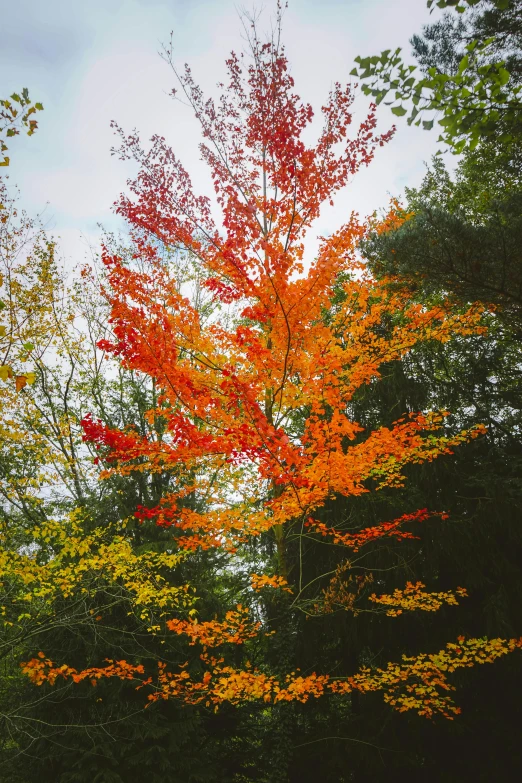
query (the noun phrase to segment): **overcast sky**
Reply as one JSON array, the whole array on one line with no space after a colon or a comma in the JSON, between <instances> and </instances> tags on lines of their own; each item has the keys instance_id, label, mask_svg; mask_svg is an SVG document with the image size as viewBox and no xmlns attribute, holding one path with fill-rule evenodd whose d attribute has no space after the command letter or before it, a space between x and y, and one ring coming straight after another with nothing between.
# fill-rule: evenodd
<instances>
[{"instance_id":1,"label":"overcast sky","mask_svg":"<svg viewBox=\"0 0 522 783\"><path fill-rule=\"evenodd\" d=\"M38 116L40 127L33 138L17 138L11 145L10 182L19 186L23 205L32 215L45 209L45 220L56 235L60 235L69 265L82 261L86 241L97 246L100 222L111 230L119 226L110 209L132 171L109 152L116 140L109 126L113 118L127 131L137 128L143 141L156 132L165 136L191 175L197 190L211 194L211 182L198 156L198 127L187 108L166 95L174 85L173 74L157 53L173 31L175 61L180 65L188 61L206 94L216 94L215 83L225 77L224 61L231 49L241 51L244 45L238 11L242 5L234 0L37 0L0 0L0 98L27 86L33 99L43 102L45 111ZM283 36L298 94L315 107L317 113L334 81L350 82L354 56L380 53L381 49L402 46L409 52L408 38L431 20L424 0L291 0L283 21ZM400 194L405 185L417 185L436 146L436 134L409 127L399 119L396 138L377 154L372 166L362 171L317 221L316 233L324 234L336 229L353 209L364 215L386 204L389 194ZM259 29L268 29L276 0L267 0L254 6L264 9ZM379 107L380 131L388 129L394 119L386 107ZM362 119L367 98L358 103L355 119ZM313 254L313 240L308 249Z\"/></svg>"}]
</instances>

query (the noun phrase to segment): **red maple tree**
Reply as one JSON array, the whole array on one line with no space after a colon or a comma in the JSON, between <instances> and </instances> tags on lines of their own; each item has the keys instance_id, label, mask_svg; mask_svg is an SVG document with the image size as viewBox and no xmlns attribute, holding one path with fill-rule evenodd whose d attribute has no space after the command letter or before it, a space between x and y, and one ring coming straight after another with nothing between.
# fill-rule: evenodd
<instances>
[{"instance_id":1,"label":"red maple tree","mask_svg":"<svg viewBox=\"0 0 522 783\"><path fill-rule=\"evenodd\" d=\"M374 280L357 256L357 245L369 227L354 214L330 236L322 238L315 260L305 258L305 237L321 210L393 135L394 129L378 135L374 104L363 122L351 132L354 87L335 84L322 110L324 124L315 146L306 146L301 136L313 118L312 108L298 99L279 37L280 23L275 38L263 44L253 24L249 33L250 59L232 54L227 61L228 80L217 103L204 97L188 67L176 76L202 130L201 156L210 169L222 219L216 223L209 197L195 195L189 175L162 137L153 137L150 151L144 151L137 136L122 136L121 156L139 162L139 173L116 207L130 227L135 249L133 261L105 252L114 339L101 347L120 358L124 366L153 377L160 392L157 407L148 414L164 421L161 438L143 438L136 429L114 430L87 416L84 422L85 438L96 443L111 473L178 471L181 490L164 497L158 507L137 509L137 516L174 529L177 546L190 550L215 547L234 553L250 536L273 535L278 555L278 574L251 575L253 588L287 590L295 607L309 594L298 569L287 561L287 540L296 530L310 537L326 537L349 554L383 537L412 538L407 526L431 516L426 509L350 533L319 522L316 512L333 498L354 496L403 483L406 464L430 461L483 431L483 426L451 437L444 434L444 412L406 415L390 426L367 432L349 416L350 401L361 386L379 378L379 367L404 356L418 342L474 333L479 329L480 307L453 313L448 305L423 306L387 280ZM387 700L399 710L414 709L424 715L453 713L445 671L494 659L521 644L516 640L461 640L435 655L423 655L373 671L366 669L344 679L330 679L327 674L289 674L284 681L266 672L229 666L219 651L264 632L262 625L249 619L248 610L238 605L221 620L168 619L167 627L201 647L204 675L194 678L185 667L173 673L161 662L155 679L138 666L121 662L79 672L67 666L56 667L42 655L24 665L36 682L71 676L77 680L107 676L138 679L152 688L149 699L177 696L192 702L303 700L327 692L383 690ZM213 297L213 313L207 318L181 287L164 249L176 249L198 263L204 287ZM390 596L369 597L391 614L458 602L453 593L422 594L420 582ZM347 589L349 562L345 557L316 606L323 612L340 605L352 610L362 586ZM184 501L190 493L204 500L203 511Z\"/></svg>"}]
</instances>

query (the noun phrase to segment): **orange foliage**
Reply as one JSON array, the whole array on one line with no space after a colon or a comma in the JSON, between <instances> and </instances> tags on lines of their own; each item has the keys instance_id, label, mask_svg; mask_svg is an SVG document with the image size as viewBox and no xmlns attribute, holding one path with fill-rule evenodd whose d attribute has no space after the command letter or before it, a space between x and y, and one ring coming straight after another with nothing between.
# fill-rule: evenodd
<instances>
[{"instance_id":1,"label":"orange foliage","mask_svg":"<svg viewBox=\"0 0 522 783\"><path fill-rule=\"evenodd\" d=\"M322 601L315 604L314 609L318 614L325 613L330 613L339 609L351 611L356 615L361 611L356 602L364 592L367 585L373 583L373 574L356 575L350 574L346 579L343 574L351 568L351 561L346 561L337 568L333 577L328 586L323 592Z\"/></svg>"},{"instance_id":2,"label":"orange foliage","mask_svg":"<svg viewBox=\"0 0 522 783\"><path fill-rule=\"evenodd\" d=\"M251 574L251 588L257 591L266 587L279 588L286 592L292 593L293 591L288 587L288 583L284 577L276 575L272 576L262 574L264 575Z\"/></svg>"},{"instance_id":3,"label":"orange foliage","mask_svg":"<svg viewBox=\"0 0 522 783\"><path fill-rule=\"evenodd\" d=\"M331 678L327 675L312 674L307 676L292 671L282 682L248 665L243 671L223 664L223 658L202 657L208 667L201 679L192 678L184 664L177 673L168 672L166 663L159 662L156 680L144 676L143 665L133 666L123 661L114 662L108 659L106 667L87 669L81 672L67 666L55 667L43 654L22 665L22 669L36 685L47 681L53 684L60 677L66 680L70 677L76 682L87 679L94 685L103 677L139 680L138 689L147 686L152 690L148 697L149 702L176 697L194 704L202 702L215 705L225 702L238 703L242 701L262 700L266 702L295 701L305 702L311 697L317 698L327 693L348 694L355 690L363 693L381 691L386 702L401 712L414 709L420 716L431 717L438 713L450 719L461 711L453 703L448 692L456 689L447 681L447 673L479 664L490 663L522 646L522 639L467 639L460 637L456 643L450 643L436 654L422 654L416 657L403 656L401 663L389 663L385 669L362 668L356 675L345 678Z\"/></svg>"},{"instance_id":4,"label":"orange foliage","mask_svg":"<svg viewBox=\"0 0 522 783\"><path fill-rule=\"evenodd\" d=\"M405 222L413 217L415 213L413 212L406 212L401 206L397 199L391 199L390 208L384 217L374 221L372 225L375 232L379 235L389 232L395 231L401 227Z\"/></svg>"},{"instance_id":5,"label":"orange foliage","mask_svg":"<svg viewBox=\"0 0 522 783\"><path fill-rule=\"evenodd\" d=\"M211 647L227 643L242 644L245 639L257 636L261 623L259 622L253 624L248 622L248 608L238 605L235 611L230 611L226 613L224 622L211 621L200 623L196 620L186 621L174 619L167 621L168 629L178 634L186 634L191 640L190 645L198 642L206 647Z\"/></svg>"},{"instance_id":6,"label":"orange foliage","mask_svg":"<svg viewBox=\"0 0 522 783\"><path fill-rule=\"evenodd\" d=\"M390 595L382 595L378 597L373 593L368 599L373 602L384 606L389 607L385 613L389 616L399 616L404 610L411 611L418 609L425 611L436 611L445 603L451 605L458 605L458 601L455 594L461 597L467 597L467 591L463 588L458 588L454 591L426 593L421 589L426 586L421 582L414 583L408 582L404 590L397 589Z\"/></svg>"}]
</instances>

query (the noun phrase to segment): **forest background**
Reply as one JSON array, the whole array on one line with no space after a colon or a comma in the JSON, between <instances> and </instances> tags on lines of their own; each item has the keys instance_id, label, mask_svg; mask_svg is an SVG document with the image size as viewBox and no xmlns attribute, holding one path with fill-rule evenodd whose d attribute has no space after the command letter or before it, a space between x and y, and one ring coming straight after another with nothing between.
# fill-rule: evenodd
<instances>
[{"instance_id":1,"label":"forest background","mask_svg":"<svg viewBox=\"0 0 522 783\"><path fill-rule=\"evenodd\" d=\"M334 86L328 118L340 134L308 154L296 141L306 117L294 99L272 104L263 79L290 97L276 16L269 47L246 15L244 31L253 59L250 99L242 105L251 134L234 152L243 178L240 149L269 150L274 160L263 171L282 196L243 203L226 183L232 174L208 155L229 236L225 247L161 137L144 153L136 137L120 132L124 172L150 172L128 184L138 200L117 202L128 232L114 222L74 272L70 239L65 269L59 241L40 219L23 212L11 182L19 160L36 144L49 110L23 90L2 101L2 214L1 413L2 735L0 779L7 781L173 781L438 780L505 779L519 768L521 554L520 509L521 129L521 3L486 0L441 5L415 38L404 66L390 30L387 53L351 63L359 89L351 147L340 130L352 111L349 96ZM327 201L364 165L378 174L380 159L406 131L408 121L445 153L434 158L419 186L406 188L379 214L363 204L347 224L349 203L328 209L312 228L327 238L299 249L297 201ZM163 67L178 83L211 140L242 138L239 130L208 113L189 74L178 73L167 41ZM234 265L247 235L265 261ZM314 285L290 318L300 275ZM366 118L365 95L380 104L377 132ZM256 124L255 117L269 105L272 122ZM194 180L194 192L205 191L204 177ZM280 250L281 235L297 250Z\"/></svg>"}]
</instances>

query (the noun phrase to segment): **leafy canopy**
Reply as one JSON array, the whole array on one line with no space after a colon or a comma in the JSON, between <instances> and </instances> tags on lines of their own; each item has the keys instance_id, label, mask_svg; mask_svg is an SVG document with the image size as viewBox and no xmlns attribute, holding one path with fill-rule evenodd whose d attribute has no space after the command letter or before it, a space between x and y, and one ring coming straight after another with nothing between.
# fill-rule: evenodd
<instances>
[{"instance_id":1,"label":"leafy canopy","mask_svg":"<svg viewBox=\"0 0 522 783\"><path fill-rule=\"evenodd\" d=\"M512 141L520 128L522 112L522 85L512 69L513 50L520 52L521 42L519 25L516 20L520 10L519 0L490 0L495 11L493 24L485 11L486 22L475 14L468 25L447 16L439 23L423 28L426 39L433 42L431 56L425 57L426 43L416 35L412 40L422 75L418 76L418 65L404 63L400 47L394 50L388 49L377 56L356 57L355 62L359 65L350 72L363 81L362 92L374 97L377 104L383 102L391 107L392 113L400 118L407 115L407 122L431 131L436 121L441 129L439 140L447 144L456 155L466 149L473 150L482 139L496 137L497 141L505 143ZM441 8L452 7L462 14L478 4L478 0L466 0L467 5L443 0L436 5ZM447 61L446 50L452 39L457 39L462 50ZM433 0L428 0L428 7L433 6Z\"/></svg>"}]
</instances>

